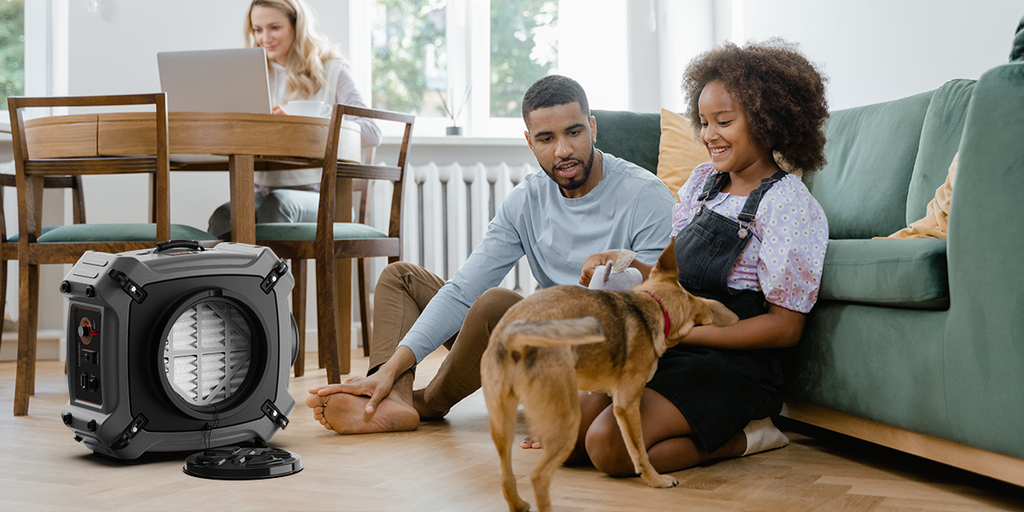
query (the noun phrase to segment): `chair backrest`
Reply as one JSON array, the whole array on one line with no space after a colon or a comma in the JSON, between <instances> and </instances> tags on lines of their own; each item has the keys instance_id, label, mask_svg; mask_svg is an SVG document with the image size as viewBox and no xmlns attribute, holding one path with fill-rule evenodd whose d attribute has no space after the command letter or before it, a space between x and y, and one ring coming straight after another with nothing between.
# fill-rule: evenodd
<instances>
[{"instance_id":1,"label":"chair backrest","mask_svg":"<svg viewBox=\"0 0 1024 512\"><path fill-rule=\"evenodd\" d=\"M333 241L333 226L335 219L347 213L338 211L335 193L323 193L336 191L337 177L372 180L387 180L393 182L393 191L388 233L389 238L401 238L401 213L403 184L406 168L406 160L415 116L387 111L356 107L342 104L334 104L325 152L317 226L317 241ZM403 138L395 166L358 164L339 162L337 158L342 120L345 115L405 123Z\"/></svg>"},{"instance_id":2,"label":"chair backrest","mask_svg":"<svg viewBox=\"0 0 1024 512\"><path fill-rule=\"evenodd\" d=\"M16 182L19 192L18 208L20 239L25 243L34 243L41 230L42 193L47 177L68 176L79 182L81 175L121 174L152 174L150 193L156 230L156 241L168 240L170 236L169 189L169 158L168 123L165 93L132 95L44 97L9 97L8 102L11 118L12 138L16 171ZM70 155L50 154L46 150L61 147L63 141L50 139L45 133L54 134L60 131L47 132L41 124L38 136L26 128L23 109L35 107L103 107L133 105L155 105L155 115L153 124L156 150L152 155L104 155L99 134L100 121L96 115L82 117L83 125L93 123L96 127L86 153ZM84 223L84 211L79 218Z\"/></svg>"}]
</instances>

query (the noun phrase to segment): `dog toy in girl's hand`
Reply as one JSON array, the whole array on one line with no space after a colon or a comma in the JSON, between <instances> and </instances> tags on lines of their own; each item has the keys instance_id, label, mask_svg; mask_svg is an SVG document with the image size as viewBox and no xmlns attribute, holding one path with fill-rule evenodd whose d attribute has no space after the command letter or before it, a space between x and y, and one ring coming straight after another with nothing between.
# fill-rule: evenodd
<instances>
[{"instance_id":1,"label":"dog toy in girl's hand","mask_svg":"<svg viewBox=\"0 0 1024 512\"><path fill-rule=\"evenodd\" d=\"M623 249L614 263L609 260L607 264L596 266L588 288L596 290L629 290L643 281L642 275L638 269L629 266L636 256L635 252Z\"/></svg>"}]
</instances>

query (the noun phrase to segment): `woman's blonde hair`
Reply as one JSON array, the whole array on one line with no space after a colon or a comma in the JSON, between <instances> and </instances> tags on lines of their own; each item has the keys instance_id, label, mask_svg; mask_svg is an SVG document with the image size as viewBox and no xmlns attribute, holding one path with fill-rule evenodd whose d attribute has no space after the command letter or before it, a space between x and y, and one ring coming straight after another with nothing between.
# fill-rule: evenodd
<instances>
[{"instance_id":1,"label":"woman's blonde hair","mask_svg":"<svg viewBox=\"0 0 1024 512\"><path fill-rule=\"evenodd\" d=\"M325 36L317 31L315 20L310 10L303 0L253 0L247 13L245 21L245 33L247 47L257 47L251 20L252 7L261 6L274 8L285 14L291 23L294 33L294 38L289 53L286 68L286 81L288 89L287 101L299 97L310 97L326 84L324 61L343 58L338 50Z\"/></svg>"}]
</instances>

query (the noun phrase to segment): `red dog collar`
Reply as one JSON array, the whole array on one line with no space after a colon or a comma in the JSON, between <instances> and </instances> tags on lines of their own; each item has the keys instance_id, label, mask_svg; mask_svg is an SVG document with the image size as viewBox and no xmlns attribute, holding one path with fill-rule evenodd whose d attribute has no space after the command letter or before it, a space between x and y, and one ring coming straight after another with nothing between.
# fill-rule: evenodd
<instances>
[{"instance_id":1,"label":"red dog collar","mask_svg":"<svg viewBox=\"0 0 1024 512\"><path fill-rule=\"evenodd\" d=\"M670 320L669 315L662 303L654 294L649 291L644 291L653 298L657 302L663 313L665 322L665 330L664 332L666 340L668 339L670 331Z\"/></svg>"}]
</instances>

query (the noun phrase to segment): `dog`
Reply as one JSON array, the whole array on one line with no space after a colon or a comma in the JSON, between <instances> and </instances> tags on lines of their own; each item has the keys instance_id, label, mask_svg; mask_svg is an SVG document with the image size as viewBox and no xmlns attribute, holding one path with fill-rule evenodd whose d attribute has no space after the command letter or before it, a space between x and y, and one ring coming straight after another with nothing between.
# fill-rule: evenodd
<instances>
[{"instance_id":1,"label":"dog","mask_svg":"<svg viewBox=\"0 0 1024 512\"><path fill-rule=\"evenodd\" d=\"M691 295L679 283L673 240L659 258L647 280L629 291L590 290L576 286L556 286L537 292L511 307L495 327L481 361L482 387L489 415L492 439L498 451L502 472L502 490L512 512L527 512L531 505L520 498L511 465L511 452L519 403L523 404L531 435L543 441L544 453L529 477L541 512L551 511L549 488L555 469L565 461L575 445L581 417L577 390L603 390L612 397L615 416L636 471L651 487L672 487L679 484L674 477L659 474L651 467L641 433L639 402L646 383L653 377L659 357L688 333L694 325L710 324L725 326L738 322L738 317L721 303Z\"/></svg>"}]
</instances>

